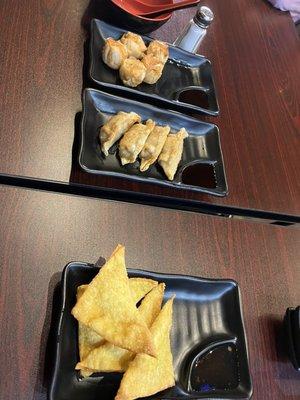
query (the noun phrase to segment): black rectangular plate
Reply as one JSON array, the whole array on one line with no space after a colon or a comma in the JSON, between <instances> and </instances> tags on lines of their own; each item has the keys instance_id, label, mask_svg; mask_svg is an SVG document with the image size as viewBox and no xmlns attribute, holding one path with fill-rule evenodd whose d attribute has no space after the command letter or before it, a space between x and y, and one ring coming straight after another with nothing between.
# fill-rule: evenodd
<instances>
[{"instance_id":1,"label":"black rectangular plate","mask_svg":"<svg viewBox=\"0 0 300 400\"><path fill-rule=\"evenodd\" d=\"M217 125L202 122L196 119L175 112L160 109L150 105L137 102L133 100L125 99L93 89L85 89L83 97L82 138L79 159L80 165L86 172L125 178L146 183L153 183L170 187L195 191L220 196L227 195L227 187ZM175 132L184 126L189 133L189 137L185 139L183 155L173 182L168 180L160 166L156 163L150 167L147 172L139 172L139 162L122 166L118 157L117 144L112 147L107 158L102 154L99 142L99 129L111 115L115 114L119 111L129 112L133 111L139 114L144 121L150 118L160 125L167 125L171 126L171 132ZM209 187L200 186L206 183L205 171L199 178L194 176L193 185L185 184L183 180L182 172L196 163L210 167L212 178L208 183Z\"/></svg>"},{"instance_id":2,"label":"black rectangular plate","mask_svg":"<svg viewBox=\"0 0 300 400\"><path fill-rule=\"evenodd\" d=\"M139 270L128 269L128 277L144 277L166 283L164 301L175 294L171 340L176 382L176 386L148 398L149 399L250 399L252 392L252 386L249 372L246 341L240 301L240 295L237 283L231 280L216 280L180 275L170 275ZM79 285L88 284L100 269L89 264L72 262L65 267L62 278L62 304L61 315L58 328L54 371L49 393L50 400L113 400L120 382L121 374L99 374L86 379L81 378L78 371L74 369L78 359L78 343L77 322L70 313L76 301L76 290ZM190 365L195 356L199 352L210 348L211 344L234 339L237 351L239 367L239 384L235 389L227 390L216 390L208 393L187 391L187 377ZM215 373L220 374L225 367L215 363Z\"/></svg>"},{"instance_id":3,"label":"black rectangular plate","mask_svg":"<svg viewBox=\"0 0 300 400\"><path fill-rule=\"evenodd\" d=\"M202 56L196 55L169 44L169 59L166 64L161 78L153 85L143 83L134 88L125 87L119 77L119 72L111 69L102 61L102 49L107 38L111 37L118 40L126 31L117 27L108 24L102 21L94 19L91 23L90 58L90 76L93 81L104 87L119 89L126 93L133 93L142 100L152 103L158 100L162 101L168 105L168 108L173 108L182 112L198 112L213 115L218 115L219 110L213 78L211 64L209 60ZM199 91L198 98L202 98L205 102L197 105L182 102L178 100L179 93L189 88ZM146 44L153 40L150 37L142 36Z\"/></svg>"}]
</instances>

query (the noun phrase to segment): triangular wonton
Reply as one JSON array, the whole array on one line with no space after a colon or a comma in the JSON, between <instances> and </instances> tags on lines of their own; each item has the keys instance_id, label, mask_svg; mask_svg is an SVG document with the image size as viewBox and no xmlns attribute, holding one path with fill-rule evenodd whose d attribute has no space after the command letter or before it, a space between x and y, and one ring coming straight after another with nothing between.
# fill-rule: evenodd
<instances>
[{"instance_id":1,"label":"triangular wonton","mask_svg":"<svg viewBox=\"0 0 300 400\"><path fill-rule=\"evenodd\" d=\"M118 245L110 258L89 285L72 310L72 313L76 319L91 328L108 341L120 347L125 348L135 353L142 353L155 355L155 349L153 345L150 332L145 322L137 309L130 289L129 282L125 265L125 250L124 246Z\"/></svg>"},{"instance_id":2,"label":"triangular wonton","mask_svg":"<svg viewBox=\"0 0 300 400\"><path fill-rule=\"evenodd\" d=\"M84 359L76 365L76 369L81 369L85 370L87 369L100 372L122 372L126 370L130 361L134 358L135 354L129 351L116 346L108 342L106 342L91 351L85 359ZM150 291L143 300L138 310L144 319L148 327L150 327L159 314L163 298L165 284L161 283Z\"/></svg>"},{"instance_id":3,"label":"triangular wonton","mask_svg":"<svg viewBox=\"0 0 300 400\"><path fill-rule=\"evenodd\" d=\"M133 400L142 397L149 396L175 385L172 356L170 342L170 331L172 323L172 313L173 297L164 306L151 328L153 339L157 352L156 358L143 354L138 354L130 364L124 375L115 400Z\"/></svg>"}]
</instances>

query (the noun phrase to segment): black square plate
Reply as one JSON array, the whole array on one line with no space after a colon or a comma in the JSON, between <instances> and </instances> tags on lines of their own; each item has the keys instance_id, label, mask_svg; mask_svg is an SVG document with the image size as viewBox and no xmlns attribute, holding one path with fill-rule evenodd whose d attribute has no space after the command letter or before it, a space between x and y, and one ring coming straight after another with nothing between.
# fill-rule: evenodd
<instances>
[{"instance_id":1,"label":"black square plate","mask_svg":"<svg viewBox=\"0 0 300 400\"><path fill-rule=\"evenodd\" d=\"M174 108L179 111L184 112L198 112L213 115L218 115L219 110L212 73L211 62L202 56L196 55L169 44L169 59L166 64L161 78L153 85L143 83L134 88L125 87L119 77L119 72L111 69L103 62L101 54L106 39L109 37L116 39L120 39L123 33L127 31L108 24L102 21L94 19L91 23L90 62L90 76L92 80L104 87L121 89L125 93L133 93L142 100L148 102L156 102L160 100L167 104L169 108ZM154 39L145 36L142 36L146 44ZM183 101L191 101L195 104L190 104ZM187 90L193 91L188 94Z\"/></svg>"},{"instance_id":2,"label":"black square plate","mask_svg":"<svg viewBox=\"0 0 300 400\"><path fill-rule=\"evenodd\" d=\"M244 330L239 291L237 283L231 280L211 280L179 275L170 275L138 270L128 269L129 277L145 277L166 283L165 300L175 294L171 341L176 381L176 386L152 396L147 399L176 399L180 400L197 399L250 399L252 392L252 387L248 364L246 340ZM57 335L57 340L55 356L55 367L49 394L50 400L113 400L120 382L121 374L99 374L83 380L74 368L78 360L77 327L77 322L70 313L76 301L76 288L80 285L89 283L98 272L99 268L83 263L69 263L64 270L62 280L62 304L61 315ZM196 392L189 389L189 376L193 361L199 354L208 353L214 348L225 345L235 352L235 365L225 365L221 358L216 359L212 365L213 380L201 386L201 391ZM218 380L234 368L238 383L232 388L226 390L212 389Z\"/></svg>"},{"instance_id":3,"label":"black square plate","mask_svg":"<svg viewBox=\"0 0 300 400\"><path fill-rule=\"evenodd\" d=\"M110 175L148 183L153 183L170 187L186 189L221 196L227 195L227 186L225 176L218 129L216 125L202 122L175 112L162 110L148 104L142 104L136 101L125 99L92 89L85 89L83 97L82 138L79 159L80 166L87 172L104 175ZM190 136L185 139L182 159L179 165L178 170L172 182L168 180L160 166L156 163L150 167L147 172L139 172L139 162L122 166L118 157L117 144L112 147L107 158L102 154L99 143L99 129L111 115L115 114L119 111L127 112L134 111L140 115L143 121L150 118L160 125L170 125L172 133L185 126Z\"/></svg>"}]
</instances>

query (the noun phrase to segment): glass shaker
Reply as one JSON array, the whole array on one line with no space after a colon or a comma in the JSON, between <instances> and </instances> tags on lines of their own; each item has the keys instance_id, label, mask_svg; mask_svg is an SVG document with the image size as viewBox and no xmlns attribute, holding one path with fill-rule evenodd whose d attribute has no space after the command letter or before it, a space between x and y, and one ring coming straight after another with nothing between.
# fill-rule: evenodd
<instances>
[{"instance_id":1,"label":"glass shaker","mask_svg":"<svg viewBox=\"0 0 300 400\"><path fill-rule=\"evenodd\" d=\"M173 44L181 48L190 52L195 53L200 43L204 37L207 31L208 26L213 22L214 15L210 8L206 6L200 6L198 9L196 14L193 19L191 19L182 32L177 38Z\"/></svg>"}]
</instances>

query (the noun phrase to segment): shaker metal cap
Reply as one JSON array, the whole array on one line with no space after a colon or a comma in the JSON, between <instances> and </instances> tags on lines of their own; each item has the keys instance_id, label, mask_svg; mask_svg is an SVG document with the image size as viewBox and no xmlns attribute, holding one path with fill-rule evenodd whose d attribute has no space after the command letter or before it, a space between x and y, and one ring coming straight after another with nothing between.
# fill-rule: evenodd
<instances>
[{"instance_id":1,"label":"shaker metal cap","mask_svg":"<svg viewBox=\"0 0 300 400\"><path fill-rule=\"evenodd\" d=\"M195 17L195 22L201 26L205 28L208 27L213 20L214 19L214 15L212 11L209 7L205 6L200 6Z\"/></svg>"}]
</instances>

